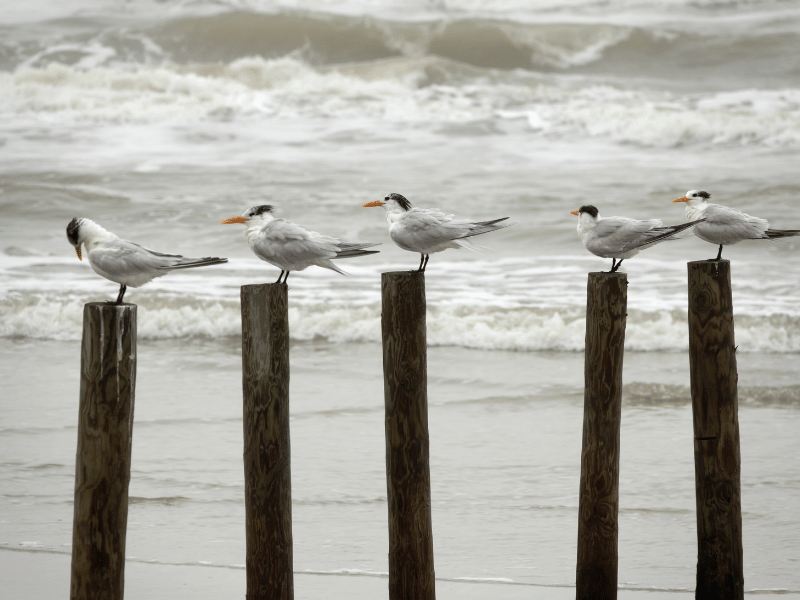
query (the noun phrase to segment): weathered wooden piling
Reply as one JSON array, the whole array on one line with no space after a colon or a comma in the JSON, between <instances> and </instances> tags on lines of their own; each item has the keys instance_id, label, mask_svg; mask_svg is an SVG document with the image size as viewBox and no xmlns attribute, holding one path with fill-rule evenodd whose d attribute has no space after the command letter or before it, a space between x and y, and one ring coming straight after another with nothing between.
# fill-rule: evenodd
<instances>
[{"instance_id":1,"label":"weathered wooden piling","mask_svg":"<svg viewBox=\"0 0 800 600\"><path fill-rule=\"evenodd\" d=\"M696 596L697 600L742 600L744 589L740 483L740 445L738 419L737 374L729 260L688 262L688 306L691 388L694 430L698 550Z\"/></svg>"},{"instance_id":2,"label":"weathered wooden piling","mask_svg":"<svg viewBox=\"0 0 800 600\"><path fill-rule=\"evenodd\" d=\"M435 591L431 506L427 402L426 337L426 306L424 272L405 272L382 273L382 323L387 480L389 523L389 600L435 600Z\"/></svg>"},{"instance_id":3,"label":"weathered wooden piling","mask_svg":"<svg viewBox=\"0 0 800 600\"><path fill-rule=\"evenodd\" d=\"M287 287L285 283L241 286L244 419L244 455L246 526L246 600L291 600L293 596L293 554L291 508L290 440L289 429L289 340Z\"/></svg>"},{"instance_id":4,"label":"weathered wooden piling","mask_svg":"<svg viewBox=\"0 0 800 600\"><path fill-rule=\"evenodd\" d=\"M70 600L121 600L124 595L125 550L130 472L136 365L136 306L131 304L88 303L84 306L81 354L81 372L75 484Z\"/></svg>"},{"instance_id":5,"label":"weathered wooden piling","mask_svg":"<svg viewBox=\"0 0 800 600\"><path fill-rule=\"evenodd\" d=\"M576 599L581 600L608 600L617 598L618 550L619 465L623 357L627 310L627 278L625 273L590 273L588 277L584 374L585 380L583 435L582 443L576 579Z\"/></svg>"}]
</instances>

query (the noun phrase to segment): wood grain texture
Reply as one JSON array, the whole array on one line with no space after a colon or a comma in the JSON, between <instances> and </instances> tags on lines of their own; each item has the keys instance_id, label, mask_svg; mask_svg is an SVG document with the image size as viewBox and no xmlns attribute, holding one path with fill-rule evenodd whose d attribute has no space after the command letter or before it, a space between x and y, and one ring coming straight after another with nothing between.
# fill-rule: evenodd
<instances>
[{"instance_id":1,"label":"wood grain texture","mask_svg":"<svg viewBox=\"0 0 800 600\"><path fill-rule=\"evenodd\" d=\"M738 378L735 349L729 260L688 262L689 300L689 336L691 385L694 431L698 550L696 599L741 600L744 596L740 480L740 447L738 417Z\"/></svg>"},{"instance_id":2,"label":"wood grain texture","mask_svg":"<svg viewBox=\"0 0 800 600\"><path fill-rule=\"evenodd\" d=\"M241 286L244 419L244 454L246 529L246 562L247 600L291 600L293 596L293 553L291 507L291 487L289 417L289 354L288 291L285 283Z\"/></svg>"},{"instance_id":3,"label":"wood grain texture","mask_svg":"<svg viewBox=\"0 0 800 600\"><path fill-rule=\"evenodd\" d=\"M424 273L406 272L382 273L382 324L387 480L389 519L389 600L435 600L435 585L431 508L427 403L426 330L426 306Z\"/></svg>"},{"instance_id":4,"label":"wood grain texture","mask_svg":"<svg viewBox=\"0 0 800 600\"><path fill-rule=\"evenodd\" d=\"M89 303L84 306L81 354L81 373L75 486L70 599L75 600L121 600L124 595L125 552L136 368L136 306L131 304L113 305L102 303Z\"/></svg>"},{"instance_id":5,"label":"wood grain texture","mask_svg":"<svg viewBox=\"0 0 800 600\"><path fill-rule=\"evenodd\" d=\"M584 413L581 465L576 581L576 599L581 600L598 600L617 599L618 549L619 467L622 377L627 303L627 279L625 273L590 273L588 277L584 376L585 380Z\"/></svg>"}]
</instances>

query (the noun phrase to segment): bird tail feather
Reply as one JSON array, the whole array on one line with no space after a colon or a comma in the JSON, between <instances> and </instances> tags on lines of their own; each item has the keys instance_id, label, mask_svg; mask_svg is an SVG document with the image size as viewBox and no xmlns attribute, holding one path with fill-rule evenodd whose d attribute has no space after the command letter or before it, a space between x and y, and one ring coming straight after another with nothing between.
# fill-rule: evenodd
<instances>
[{"instance_id":1,"label":"bird tail feather","mask_svg":"<svg viewBox=\"0 0 800 600\"><path fill-rule=\"evenodd\" d=\"M318 266L328 269L332 270L346 276L349 276L349 273L345 271L340 268L334 263L329 259L322 259L315 263Z\"/></svg>"},{"instance_id":2,"label":"bird tail feather","mask_svg":"<svg viewBox=\"0 0 800 600\"><path fill-rule=\"evenodd\" d=\"M196 259L190 258L183 259L172 265L158 267L162 270L174 270L191 268L204 266L208 266L227 263L228 259L226 258L212 257L205 257Z\"/></svg>"},{"instance_id":3,"label":"bird tail feather","mask_svg":"<svg viewBox=\"0 0 800 600\"><path fill-rule=\"evenodd\" d=\"M349 258L379 253L379 251L369 250L364 250L364 248L368 248L380 245L379 243L342 243L338 245L339 250L334 258Z\"/></svg>"},{"instance_id":4,"label":"bird tail feather","mask_svg":"<svg viewBox=\"0 0 800 600\"><path fill-rule=\"evenodd\" d=\"M800 235L800 230L774 230L770 229L765 232L766 237L770 239L778 239L788 237L796 236Z\"/></svg>"},{"instance_id":5,"label":"bird tail feather","mask_svg":"<svg viewBox=\"0 0 800 600\"><path fill-rule=\"evenodd\" d=\"M453 241L461 247L471 250L480 254L483 250L487 250L487 248L474 243L466 239L462 238L458 238Z\"/></svg>"},{"instance_id":6,"label":"bird tail feather","mask_svg":"<svg viewBox=\"0 0 800 600\"><path fill-rule=\"evenodd\" d=\"M469 232L458 238L461 239L478 235L498 230L512 225L514 223L506 223L499 225L497 224L508 219L510 217L505 217L503 218L481 222L475 222Z\"/></svg>"}]
</instances>

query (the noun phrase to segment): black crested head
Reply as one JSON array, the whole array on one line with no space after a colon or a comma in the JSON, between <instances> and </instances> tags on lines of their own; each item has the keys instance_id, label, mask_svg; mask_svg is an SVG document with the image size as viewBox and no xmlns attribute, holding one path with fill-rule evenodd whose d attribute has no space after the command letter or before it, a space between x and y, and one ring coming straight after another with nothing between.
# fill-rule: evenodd
<instances>
[{"instance_id":1,"label":"black crested head","mask_svg":"<svg viewBox=\"0 0 800 600\"><path fill-rule=\"evenodd\" d=\"M250 208L249 212L251 216L256 216L260 215L264 213L271 213L273 208L271 205L261 205Z\"/></svg>"},{"instance_id":2,"label":"black crested head","mask_svg":"<svg viewBox=\"0 0 800 600\"><path fill-rule=\"evenodd\" d=\"M386 201L393 200L399 204L401 208L402 208L406 211L410 210L412 206L410 202L406 198L400 194L396 193L390 193L385 198Z\"/></svg>"},{"instance_id":3,"label":"black crested head","mask_svg":"<svg viewBox=\"0 0 800 600\"><path fill-rule=\"evenodd\" d=\"M67 227L66 231L68 240L73 246L79 246L79 232L82 220L82 219L75 217L70 222Z\"/></svg>"},{"instance_id":4,"label":"black crested head","mask_svg":"<svg viewBox=\"0 0 800 600\"><path fill-rule=\"evenodd\" d=\"M598 215L598 210L595 206L591 205L585 205L580 207L579 214L583 214L586 213L590 215L596 219Z\"/></svg>"},{"instance_id":5,"label":"black crested head","mask_svg":"<svg viewBox=\"0 0 800 600\"><path fill-rule=\"evenodd\" d=\"M695 195L704 199L708 200L711 196L708 192L702 191L698 191Z\"/></svg>"}]
</instances>

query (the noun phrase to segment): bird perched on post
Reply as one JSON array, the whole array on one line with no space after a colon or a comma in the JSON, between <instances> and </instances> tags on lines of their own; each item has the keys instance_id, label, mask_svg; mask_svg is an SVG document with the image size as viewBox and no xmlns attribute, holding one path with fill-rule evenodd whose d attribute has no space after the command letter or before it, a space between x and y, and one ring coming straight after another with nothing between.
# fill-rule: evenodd
<instances>
[{"instance_id":1,"label":"bird perched on post","mask_svg":"<svg viewBox=\"0 0 800 600\"><path fill-rule=\"evenodd\" d=\"M374 254L379 251L364 250L380 244L372 243L346 243L334 238L315 232L282 218L275 218L272 213L273 207L269 205L260 205L248 209L242 215L222 220L222 224L242 223L246 225L245 236L251 249L257 257L281 269L276 283L286 282L291 271L300 271L314 265L329 269L344 275L348 274L334 264L330 259L349 258Z\"/></svg>"},{"instance_id":2,"label":"bird perched on post","mask_svg":"<svg viewBox=\"0 0 800 600\"><path fill-rule=\"evenodd\" d=\"M778 239L800 235L800 230L777 230L771 229L767 220L751 216L732 208L708 202L711 195L704 191L690 190L683 196L672 201L674 203L685 202L687 219L703 219L703 223L699 224L694 230L695 235L705 241L719 245L718 257L709 260L720 260L723 246L735 244L744 240L753 239Z\"/></svg>"},{"instance_id":3,"label":"bird perched on post","mask_svg":"<svg viewBox=\"0 0 800 600\"><path fill-rule=\"evenodd\" d=\"M417 272L424 272L431 254L451 248L467 248L474 251L479 251L480 247L470 242L467 238L509 227L511 223L497 224L508 219L508 217L488 221L478 222L465 219L457 219L437 209L428 209L412 207L411 203L399 193L390 193L382 201L378 200L367 203L361 207L371 207L382 206L385 210L390 236L397 246L405 250L421 253L421 260Z\"/></svg>"},{"instance_id":4,"label":"bird perched on post","mask_svg":"<svg viewBox=\"0 0 800 600\"><path fill-rule=\"evenodd\" d=\"M226 263L228 259L219 257L187 258L182 256L157 252L132 242L120 238L89 219L75 217L68 225L66 230L68 239L75 249L78 258L82 260L81 244L85 245L87 258L93 270L98 274L120 285L120 291L114 304L121 304L127 287L138 287L157 277L165 275L170 271Z\"/></svg>"},{"instance_id":5,"label":"bird perched on post","mask_svg":"<svg viewBox=\"0 0 800 600\"><path fill-rule=\"evenodd\" d=\"M577 232L586 249L598 256L612 259L611 273L616 272L624 259L632 258L641 250L663 241L678 239L677 234L688 228L696 225L698 221L672 226L664 226L659 219L643 220L614 216L606 218L601 217L597 208L592 205L585 205L570 213L579 217Z\"/></svg>"}]
</instances>

